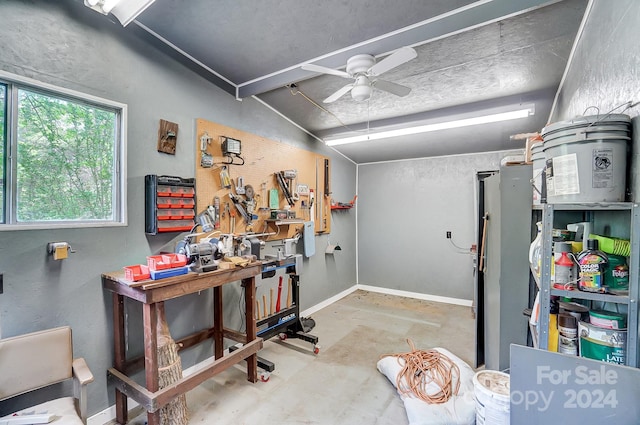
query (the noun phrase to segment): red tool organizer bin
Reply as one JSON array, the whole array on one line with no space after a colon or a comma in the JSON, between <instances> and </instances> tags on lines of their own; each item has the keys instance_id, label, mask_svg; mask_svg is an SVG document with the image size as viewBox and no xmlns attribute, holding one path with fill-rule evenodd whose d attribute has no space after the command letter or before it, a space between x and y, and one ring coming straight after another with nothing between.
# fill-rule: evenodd
<instances>
[{"instance_id":1,"label":"red tool organizer bin","mask_svg":"<svg viewBox=\"0 0 640 425\"><path fill-rule=\"evenodd\" d=\"M195 179L169 176L146 175L145 180L145 233L152 235L161 233L190 231L194 224L196 202L195 201Z\"/></svg>"}]
</instances>

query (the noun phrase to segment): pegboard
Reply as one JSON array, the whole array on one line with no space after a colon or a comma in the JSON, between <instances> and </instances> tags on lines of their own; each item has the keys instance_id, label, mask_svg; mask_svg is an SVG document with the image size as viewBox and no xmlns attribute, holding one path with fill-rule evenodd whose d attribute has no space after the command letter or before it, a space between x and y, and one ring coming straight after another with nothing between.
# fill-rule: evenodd
<instances>
[{"instance_id":1,"label":"pegboard","mask_svg":"<svg viewBox=\"0 0 640 425\"><path fill-rule=\"evenodd\" d=\"M329 186L325 188L325 181L330 183L330 161L327 157L253 134L202 119L196 119L196 185L197 213L201 212L214 203L214 197L220 197L220 232L237 234L245 232L262 233L274 233L265 237L265 240L276 240L293 237L298 232L302 233L303 223L307 221L314 221L315 233L329 233L331 225ZM289 204L276 178L276 172L295 169L297 177L286 181L295 191L301 185L308 187L308 194L303 189L293 198L297 198L289 209L295 213L295 218L279 219L271 219L270 192L273 188L278 190L277 205L279 210L285 210ZM248 227L228 194L236 195L242 202L246 201L246 196L237 193L238 178L242 178L244 187L251 186L255 194L254 218ZM225 137L239 140L241 144L239 157L223 156L222 145ZM231 188L224 188L221 176L223 166L227 169L231 182ZM213 164L209 167L203 166L202 147ZM232 218L229 210L235 212L235 228L232 230Z\"/></svg>"}]
</instances>

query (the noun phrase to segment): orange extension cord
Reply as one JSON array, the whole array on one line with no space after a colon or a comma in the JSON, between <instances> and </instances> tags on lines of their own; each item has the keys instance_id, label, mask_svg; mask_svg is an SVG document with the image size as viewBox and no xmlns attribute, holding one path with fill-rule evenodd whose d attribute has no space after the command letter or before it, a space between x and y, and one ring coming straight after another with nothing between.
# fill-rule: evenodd
<instances>
[{"instance_id":1,"label":"orange extension cord","mask_svg":"<svg viewBox=\"0 0 640 425\"><path fill-rule=\"evenodd\" d=\"M397 358L398 362L404 368L397 374L396 385L400 394L413 394L418 398L430 404L441 404L447 402L451 396L458 394L460 383L460 371L458 367L450 358L436 350L416 350L413 341L406 339L412 351L405 353L383 355L382 357L392 356ZM440 390L429 395L427 389L430 384L435 384ZM404 359L404 366L400 360Z\"/></svg>"}]
</instances>

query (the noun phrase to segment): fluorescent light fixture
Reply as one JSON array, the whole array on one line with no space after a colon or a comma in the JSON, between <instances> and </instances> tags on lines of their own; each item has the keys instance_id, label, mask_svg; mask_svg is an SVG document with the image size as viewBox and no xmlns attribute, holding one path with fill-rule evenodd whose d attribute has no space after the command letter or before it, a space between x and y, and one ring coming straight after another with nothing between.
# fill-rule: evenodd
<instances>
[{"instance_id":1,"label":"fluorescent light fixture","mask_svg":"<svg viewBox=\"0 0 640 425\"><path fill-rule=\"evenodd\" d=\"M483 124L510 120L527 117L534 114L534 107L530 106L522 109L507 112L495 113L476 117L460 119L439 123L421 125L378 132L347 137L325 140L325 143L329 146L333 146L352 143L416 134Z\"/></svg>"},{"instance_id":2,"label":"fluorescent light fixture","mask_svg":"<svg viewBox=\"0 0 640 425\"><path fill-rule=\"evenodd\" d=\"M152 4L156 0L84 0L85 6L105 15L111 13L120 21L123 26L126 26L130 23L141 13Z\"/></svg>"}]
</instances>

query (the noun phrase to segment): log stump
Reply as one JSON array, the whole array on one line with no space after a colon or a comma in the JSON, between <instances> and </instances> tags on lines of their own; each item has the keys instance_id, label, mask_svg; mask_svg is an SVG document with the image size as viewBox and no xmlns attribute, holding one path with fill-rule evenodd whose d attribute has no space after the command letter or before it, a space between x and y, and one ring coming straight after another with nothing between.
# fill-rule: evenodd
<instances>
[{"instance_id":1,"label":"log stump","mask_svg":"<svg viewBox=\"0 0 640 425\"><path fill-rule=\"evenodd\" d=\"M183 378L182 371L181 360L178 354L178 346L171 337L165 315L164 303L159 303L157 307L157 345L158 363L159 389L166 388ZM189 422L189 417L185 394L177 397L160 409L160 425L185 425Z\"/></svg>"}]
</instances>

